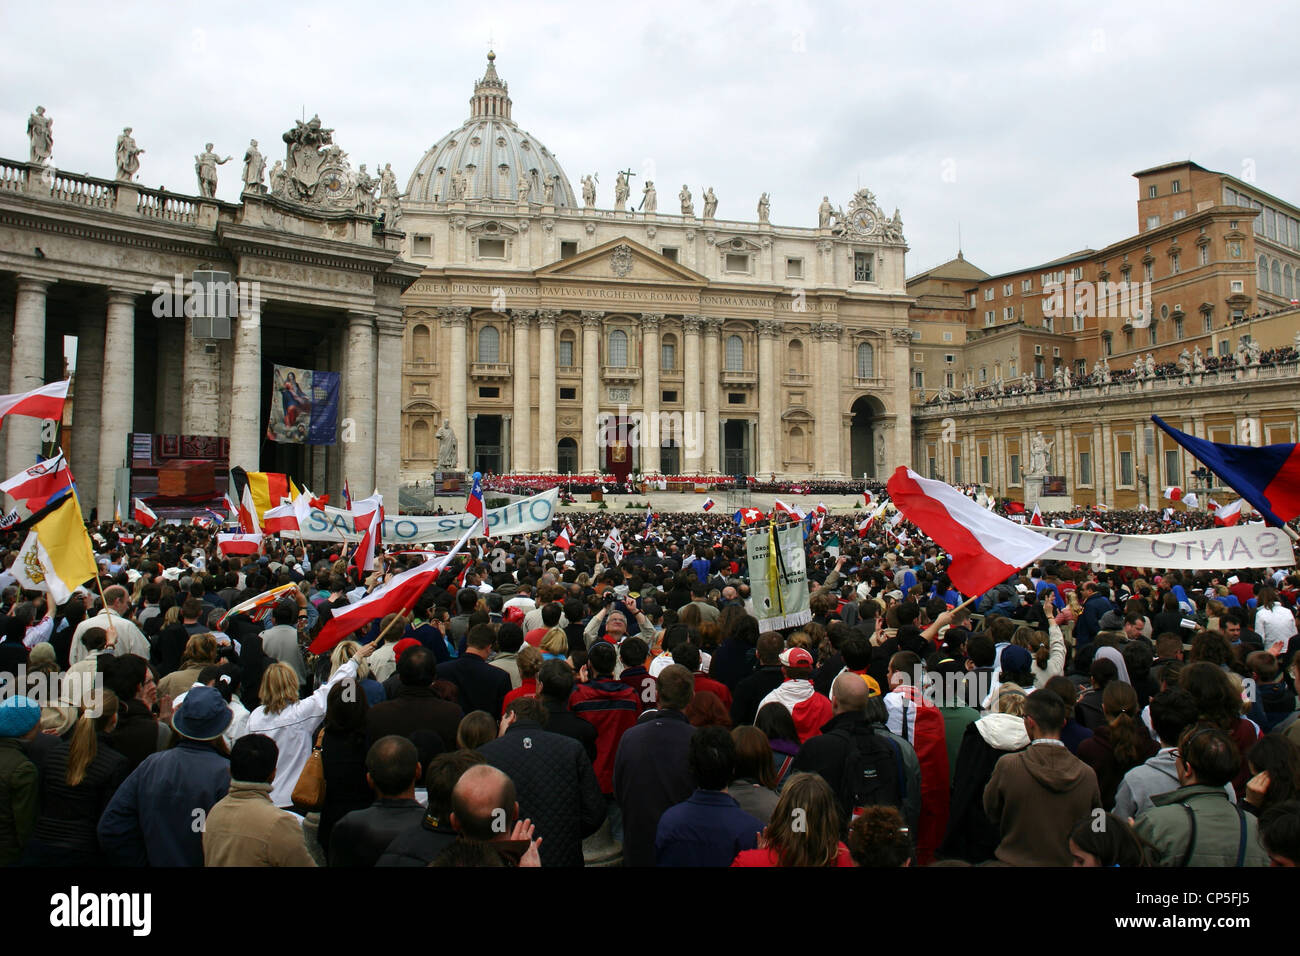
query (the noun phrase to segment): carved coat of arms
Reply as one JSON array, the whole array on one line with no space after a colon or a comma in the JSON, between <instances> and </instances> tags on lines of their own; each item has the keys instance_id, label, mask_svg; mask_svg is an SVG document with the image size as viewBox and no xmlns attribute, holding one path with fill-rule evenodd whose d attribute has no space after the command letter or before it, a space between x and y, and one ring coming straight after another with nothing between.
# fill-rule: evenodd
<instances>
[{"instance_id":1,"label":"carved coat of arms","mask_svg":"<svg viewBox=\"0 0 1300 956\"><path fill-rule=\"evenodd\" d=\"M633 253L631 247L625 244L617 247L612 252L610 260L611 270L616 277L623 278L630 274L634 261Z\"/></svg>"}]
</instances>

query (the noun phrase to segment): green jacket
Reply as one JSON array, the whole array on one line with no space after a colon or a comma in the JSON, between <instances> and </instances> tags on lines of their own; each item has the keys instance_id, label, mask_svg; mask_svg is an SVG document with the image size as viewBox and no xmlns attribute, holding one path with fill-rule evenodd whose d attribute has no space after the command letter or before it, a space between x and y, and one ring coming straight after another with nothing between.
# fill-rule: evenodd
<instances>
[{"instance_id":1,"label":"green jacket","mask_svg":"<svg viewBox=\"0 0 1300 956\"><path fill-rule=\"evenodd\" d=\"M0 866L17 865L36 821L38 809L38 776L36 767L27 757L22 748L22 741L16 738L0 738Z\"/></svg>"},{"instance_id":2,"label":"green jacket","mask_svg":"<svg viewBox=\"0 0 1300 956\"><path fill-rule=\"evenodd\" d=\"M1235 867L1241 851L1244 819L1244 866L1269 866L1269 859L1260 842L1257 820L1250 814L1235 808L1222 788L1203 785L1192 785L1152 797L1153 806L1138 816L1135 822L1137 834L1152 847L1155 865L1169 867L1184 865L1198 867ZM1195 841L1188 856L1193 815L1195 819Z\"/></svg>"}]
</instances>

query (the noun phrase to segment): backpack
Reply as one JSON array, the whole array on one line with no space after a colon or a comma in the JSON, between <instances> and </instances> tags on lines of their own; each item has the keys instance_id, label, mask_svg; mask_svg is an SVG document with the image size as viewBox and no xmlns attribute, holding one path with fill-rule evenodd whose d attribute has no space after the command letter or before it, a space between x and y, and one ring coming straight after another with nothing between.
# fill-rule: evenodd
<instances>
[{"instance_id":1,"label":"backpack","mask_svg":"<svg viewBox=\"0 0 1300 956\"><path fill-rule=\"evenodd\" d=\"M846 827L868 806L893 806L901 811L907 795L907 782L900 749L894 740L882 734L878 734L868 725L853 733L841 727L831 733L846 740L848 751L837 795L841 808L846 814Z\"/></svg>"}]
</instances>

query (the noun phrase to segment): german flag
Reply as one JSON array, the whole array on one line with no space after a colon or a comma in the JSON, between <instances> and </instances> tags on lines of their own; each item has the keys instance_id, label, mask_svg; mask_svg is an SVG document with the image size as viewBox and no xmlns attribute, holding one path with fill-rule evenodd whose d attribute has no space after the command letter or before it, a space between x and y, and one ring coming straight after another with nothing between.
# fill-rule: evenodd
<instances>
[{"instance_id":1,"label":"german flag","mask_svg":"<svg viewBox=\"0 0 1300 956\"><path fill-rule=\"evenodd\" d=\"M294 499L301 493L290 477L282 473L248 472L238 466L230 470L230 477L234 493L229 496L236 502L243 501L245 488L249 490L256 509L258 526L263 524L265 510L279 506L284 498Z\"/></svg>"}]
</instances>

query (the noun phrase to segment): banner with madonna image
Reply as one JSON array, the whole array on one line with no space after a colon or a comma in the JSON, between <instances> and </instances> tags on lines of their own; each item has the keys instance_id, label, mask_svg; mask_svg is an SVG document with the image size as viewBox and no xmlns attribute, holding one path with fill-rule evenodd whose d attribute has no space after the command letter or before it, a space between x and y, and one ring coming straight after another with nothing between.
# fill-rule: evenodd
<instances>
[{"instance_id":1,"label":"banner with madonna image","mask_svg":"<svg viewBox=\"0 0 1300 956\"><path fill-rule=\"evenodd\" d=\"M273 367L273 394L267 432L268 440L283 443L318 445L330 445L336 442L340 379L339 373L277 365Z\"/></svg>"}]
</instances>

